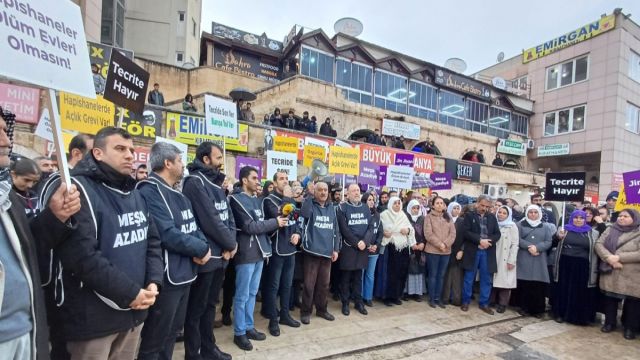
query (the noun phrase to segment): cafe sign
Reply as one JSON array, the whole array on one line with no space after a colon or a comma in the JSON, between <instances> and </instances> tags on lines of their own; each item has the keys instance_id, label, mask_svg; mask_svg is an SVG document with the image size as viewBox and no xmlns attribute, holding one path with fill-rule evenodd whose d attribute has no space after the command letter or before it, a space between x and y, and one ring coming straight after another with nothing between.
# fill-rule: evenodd
<instances>
[{"instance_id":1,"label":"cafe sign","mask_svg":"<svg viewBox=\"0 0 640 360\"><path fill-rule=\"evenodd\" d=\"M570 143L564 144L551 144L540 146L538 147L537 154L538 157L544 157L553 156L566 155L570 154Z\"/></svg>"},{"instance_id":2,"label":"cafe sign","mask_svg":"<svg viewBox=\"0 0 640 360\"><path fill-rule=\"evenodd\" d=\"M500 139L497 149L497 152L505 154L520 156L526 156L526 144L521 142L505 139Z\"/></svg>"},{"instance_id":3,"label":"cafe sign","mask_svg":"<svg viewBox=\"0 0 640 360\"><path fill-rule=\"evenodd\" d=\"M439 68L436 72L435 81L437 84L462 92L487 100L491 99L491 91L489 87L477 81L450 72Z\"/></svg>"},{"instance_id":4,"label":"cafe sign","mask_svg":"<svg viewBox=\"0 0 640 360\"><path fill-rule=\"evenodd\" d=\"M216 45L214 49L214 67L217 69L260 79L275 82L279 80L281 70L279 65L262 61L261 57L257 56L230 48Z\"/></svg>"}]
</instances>

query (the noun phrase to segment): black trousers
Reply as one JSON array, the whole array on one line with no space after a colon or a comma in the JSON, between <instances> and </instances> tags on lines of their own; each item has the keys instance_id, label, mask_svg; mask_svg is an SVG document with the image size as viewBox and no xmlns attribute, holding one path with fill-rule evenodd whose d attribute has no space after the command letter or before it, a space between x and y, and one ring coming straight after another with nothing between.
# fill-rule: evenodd
<instances>
[{"instance_id":1,"label":"black trousers","mask_svg":"<svg viewBox=\"0 0 640 360\"><path fill-rule=\"evenodd\" d=\"M340 287L340 294L341 300L343 304L348 304L350 300L354 300L355 305L363 304L362 295L362 274L363 270L360 269L356 270L341 270Z\"/></svg>"},{"instance_id":2,"label":"black trousers","mask_svg":"<svg viewBox=\"0 0 640 360\"><path fill-rule=\"evenodd\" d=\"M161 291L154 305L149 308L148 314L141 332L141 342L137 360L154 360L158 359L171 360L177 335L184 325L190 288L190 284L175 286L166 282Z\"/></svg>"},{"instance_id":3,"label":"black trousers","mask_svg":"<svg viewBox=\"0 0 640 360\"><path fill-rule=\"evenodd\" d=\"M386 251L388 252L387 275L387 287L385 297L385 299L397 300L401 298L403 294L408 275L408 271L410 259L410 252L408 247L401 250L397 250L394 245L390 243L387 247Z\"/></svg>"},{"instance_id":4,"label":"black trousers","mask_svg":"<svg viewBox=\"0 0 640 360\"><path fill-rule=\"evenodd\" d=\"M225 268L221 267L213 271L199 274L197 278L192 285L187 308L184 330L185 359L197 359L213 357L213 352L216 347L216 341L213 330L216 308L225 273Z\"/></svg>"},{"instance_id":5,"label":"black trousers","mask_svg":"<svg viewBox=\"0 0 640 360\"><path fill-rule=\"evenodd\" d=\"M231 260L226 268L223 285L223 301L222 305L221 312L224 315L230 316L232 310L233 300L235 293L235 283L236 279L235 262Z\"/></svg>"},{"instance_id":6,"label":"black trousers","mask_svg":"<svg viewBox=\"0 0 640 360\"><path fill-rule=\"evenodd\" d=\"M623 304L623 309L621 321L624 328L628 328L636 332L640 330L640 299L632 297L626 297ZM605 324L616 326L617 320L617 311L621 300L617 298L609 296L604 296L604 300Z\"/></svg>"},{"instance_id":7,"label":"black trousers","mask_svg":"<svg viewBox=\"0 0 640 360\"><path fill-rule=\"evenodd\" d=\"M517 282L517 288L518 304L522 310L532 315L542 314L546 309L545 296L547 293L548 284L543 282L522 280L518 279Z\"/></svg>"}]
</instances>

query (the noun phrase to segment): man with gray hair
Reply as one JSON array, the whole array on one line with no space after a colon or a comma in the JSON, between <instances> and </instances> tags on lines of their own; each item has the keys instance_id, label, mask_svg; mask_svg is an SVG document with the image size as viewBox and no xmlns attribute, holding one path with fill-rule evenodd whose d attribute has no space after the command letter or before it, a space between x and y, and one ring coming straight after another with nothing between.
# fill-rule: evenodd
<instances>
[{"instance_id":1,"label":"man with gray hair","mask_svg":"<svg viewBox=\"0 0 640 360\"><path fill-rule=\"evenodd\" d=\"M165 266L163 288L154 306L150 308L141 336L141 342L138 359L171 359L176 338L184 323L186 314L190 285L197 278L197 266L206 263L212 254L207 241L197 225L190 201L181 193L173 189L182 178L184 169L180 150L174 145L158 141L151 149L150 164L152 172L147 179L140 182L136 186L147 203L151 214L157 226L161 241Z\"/></svg>"}]
</instances>

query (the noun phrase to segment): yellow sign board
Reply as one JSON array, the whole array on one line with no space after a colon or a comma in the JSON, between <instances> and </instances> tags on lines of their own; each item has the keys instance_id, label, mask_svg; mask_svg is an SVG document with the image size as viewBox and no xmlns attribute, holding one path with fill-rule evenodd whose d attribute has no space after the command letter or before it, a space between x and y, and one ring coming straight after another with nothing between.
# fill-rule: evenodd
<instances>
[{"instance_id":1,"label":"yellow sign board","mask_svg":"<svg viewBox=\"0 0 640 360\"><path fill-rule=\"evenodd\" d=\"M312 162L317 159L324 162L325 156L325 150L323 147L312 145L307 145L304 147L303 160L303 165L307 167L311 166Z\"/></svg>"},{"instance_id":2,"label":"yellow sign board","mask_svg":"<svg viewBox=\"0 0 640 360\"><path fill-rule=\"evenodd\" d=\"M207 135L205 117L189 114L184 114L167 112L166 117L166 138L174 140L184 144L196 146L205 141L211 141L223 147L223 138L219 136ZM227 150L246 153L248 150L249 128L247 124L239 124L239 134L238 139L224 138L224 144Z\"/></svg>"},{"instance_id":3,"label":"yellow sign board","mask_svg":"<svg viewBox=\"0 0 640 360\"><path fill-rule=\"evenodd\" d=\"M588 40L595 36L599 35L615 28L615 15L612 14L601 18L598 20L583 26L575 30L548 41L544 43L529 49L523 50L523 55L522 62L526 63L548 55L552 53L574 45L580 42Z\"/></svg>"},{"instance_id":4,"label":"yellow sign board","mask_svg":"<svg viewBox=\"0 0 640 360\"><path fill-rule=\"evenodd\" d=\"M293 153L297 153L298 151L299 142L297 138L291 137L279 136L275 136L274 141L273 150L275 151Z\"/></svg>"},{"instance_id":5,"label":"yellow sign board","mask_svg":"<svg viewBox=\"0 0 640 360\"><path fill-rule=\"evenodd\" d=\"M338 146L331 146L329 152L329 173L336 174L342 174L359 176L360 148L349 148Z\"/></svg>"},{"instance_id":6,"label":"yellow sign board","mask_svg":"<svg viewBox=\"0 0 640 360\"><path fill-rule=\"evenodd\" d=\"M96 100L63 92L60 92L60 109L61 125L63 129L76 131L82 133L94 135L102 128L115 125L114 119L115 113L115 104L103 99L101 95L97 95Z\"/></svg>"},{"instance_id":7,"label":"yellow sign board","mask_svg":"<svg viewBox=\"0 0 640 360\"><path fill-rule=\"evenodd\" d=\"M626 209L634 209L640 212L640 204L628 204L626 201L626 194L624 185L623 183L620 187L619 194L614 210L616 211L620 211Z\"/></svg>"}]
</instances>

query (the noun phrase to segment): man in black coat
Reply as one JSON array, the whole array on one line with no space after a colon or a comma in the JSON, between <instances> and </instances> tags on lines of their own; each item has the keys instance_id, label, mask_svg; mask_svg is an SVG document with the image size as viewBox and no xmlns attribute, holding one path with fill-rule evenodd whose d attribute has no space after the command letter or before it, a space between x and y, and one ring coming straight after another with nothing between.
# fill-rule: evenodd
<instances>
[{"instance_id":1,"label":"man in black coat","mask_svg":"<svg viewBox=\"0 0 640 360\"><path fill-rule=\"evenodd\" d=\"M480 282L480 291L479 306L481 310L488 314L493 315L494 311L489 308L489 299L492 287L492 274L497 271L496 254L496 244L499 240L501 236L496 217L489 210L492 204L491 198L486 195L480 195L477 201L475 210L466 214L464 220L464 238L463 267L465 271L464 276L462 303L461 310L467 311L471 299L473 283L475 279L476 270L479 270Z\"/></svg>"}]
</instances>

